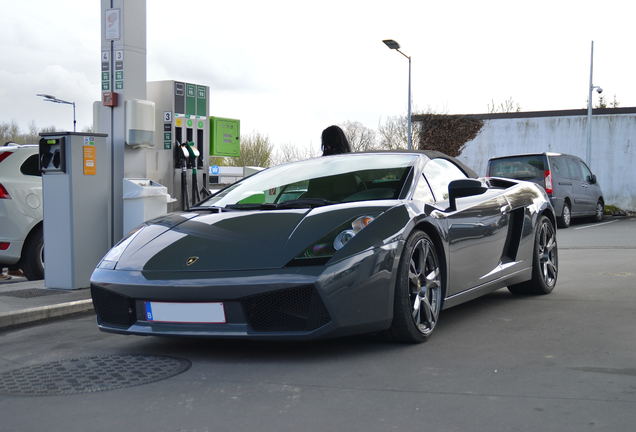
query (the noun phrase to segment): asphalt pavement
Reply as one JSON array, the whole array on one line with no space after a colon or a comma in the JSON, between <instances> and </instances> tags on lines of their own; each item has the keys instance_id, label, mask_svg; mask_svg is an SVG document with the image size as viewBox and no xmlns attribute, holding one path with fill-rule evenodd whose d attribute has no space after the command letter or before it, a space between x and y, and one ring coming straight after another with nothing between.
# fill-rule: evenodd
<instances>
[{"instance_id":1,"label":"asphalt pavement","mask_svg":"<svg viewBox=\"0 0 636 432\"><path fill-rule=\"evenodd\" d=\"M277 343L127 336L98 332L93 316L70 317L27 326L0 329L0 431L110 431L115 430L156 431L340 431L349 429L375 431L631 431L636 420L636 218L611 218L600 224L577 223L558 233L560 269L558 284L552 295L517 298L504 289L443 312L433 338L421 345L403 345L368 336L304 343ZM2 381L29 376L32 372L72 370L73 364L89 371L87 376L97 386L91 391L34 396L17 394ZM161 372L167 358L176 360L178 371L142 385L107 388L108 362L127 360L126 356L148 361L149 365L116 370L115 378L125 372L150 375ZM40 301L86 293L76 292L34 297ZM30 386L40 383L31 377ZM77 375L70 386L81 380ZM1 284L2 291L12 284Z\"/></svg>"}]
</instances>

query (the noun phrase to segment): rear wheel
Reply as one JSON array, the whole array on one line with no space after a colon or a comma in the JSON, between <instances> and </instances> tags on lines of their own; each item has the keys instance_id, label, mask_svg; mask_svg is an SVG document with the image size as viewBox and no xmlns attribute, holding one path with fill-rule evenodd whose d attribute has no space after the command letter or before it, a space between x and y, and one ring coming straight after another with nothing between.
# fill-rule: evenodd
<instances>
[{"instance_id":1,"label":"rear wheel","mask_svg":"<svg viewBox=\"0 0 636 432\"><path fill-rule=\"evenodd\" d=\"M435 245L429 236L421 231L415 231L409 238L406 243L399 266L399 274L395 291L394 310L394 317L390 332L394 339L402 342L417 343L425 341L432 333L437 323L443 300L443 285L439 254Z\"/></svg>"},{"instance_id":2,"label":"rear wheel","mask_svg":"<svg viewBox=\"0 0 636 432\"><path fill-rule=\"evenodd\" d=\"M566 201L563 208L561 216L557 218L557 223L559 228L567 228L570 226L571 222L571 209L570 204Z\"/></svg>"},{"instance_id":3,"label":"rear wheel","mask_svg":"<svg viewBox=\"0 0 636 432\"><path fill-rule=\"evenodd\" d=\"M44 275L44 254L43 231L41 226L38 226L28 238L24 248L22 260L22 269L26 278L29 280L36 280L43 279Z\"/></svg>"},{"instance_id":4,"label":"rear wheel","mask_svg":"<svg viewBox=\"0 0 636 432\"><path fill-rule=\"evenodd\" d=\"M537 225L534 245L533 256L532 279L523 283L512 285L507 288L514 294L533 295L538 295L549 294L555 288L558 272L558 251L556 239L556 232L550 219L545 216L541 216Z\"/></svg>"}]
</instances>

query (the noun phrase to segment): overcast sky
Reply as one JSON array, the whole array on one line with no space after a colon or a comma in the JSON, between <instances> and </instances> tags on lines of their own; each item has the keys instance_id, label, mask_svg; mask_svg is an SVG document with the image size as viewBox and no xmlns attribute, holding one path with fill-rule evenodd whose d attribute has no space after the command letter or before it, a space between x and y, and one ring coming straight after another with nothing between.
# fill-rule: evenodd
<instances>
[{"instance_id":1,"label":"overcast sky","mask_svg":"<svg viewBox=\"0 0 636 432\"><path fill-rule=\"evenodd\" d=\"M406 54L412 56L414 108L449 113L484 113L493 99L497 104L511 97L524 111L586 107L591 40L595 40L595 84L602 86L609 101L615 94L621 106L636 106L635 3L631 1L423 1L394 0L390 1L266 1L147 0L147 80L181 80L210 86L210 114L240 119L242 132L258 131L269 136L275 144L288 143L318 147L321 130L327 125L356 120L373 129L387 117L406 114L408 61L380 41L389 38L397 40ZM53 125L61 129L72 130L72 107L44 102L34 94L44 92L77 103L78 130L92 124L92 101L100 99L100 0L0 0L0 121L15 121L25 129L34 120L38 127Z\"/></svg>"}]
</instances>

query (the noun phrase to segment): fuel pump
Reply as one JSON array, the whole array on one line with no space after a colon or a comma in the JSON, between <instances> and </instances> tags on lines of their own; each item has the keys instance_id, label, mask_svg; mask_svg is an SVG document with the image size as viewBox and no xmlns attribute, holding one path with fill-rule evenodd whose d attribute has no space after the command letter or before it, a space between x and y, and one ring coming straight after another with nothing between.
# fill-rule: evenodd
<instances>
[{"instance_id":1,"label":"fuel pump","mask_svg":"<svg viewBox=\"0 0 636 432\"><path fill-rule=\"evenodd\" d=\"M174 211L186 209L197 201L197 191L200 198L204 199L207 195L210 147L210 131L209 112L210 93L208 86L180 81L167 80L147 83L147 99L155 102L156 123L155 138L156 142L152 154L148 157L149 177L168 187L168 192L178 200L169 206L169 210ZM195 156L183 156L183 151L189 149L181 145L191 142L195 143L194 147L199 153ZM192 168L196 169L196 184L194 189L190 183L195 176L189 175ZM187 183L183 181L183 163L188 168ZM189 199L184 199L181 193L187 187Z\"/></svg>"}]
</instances>

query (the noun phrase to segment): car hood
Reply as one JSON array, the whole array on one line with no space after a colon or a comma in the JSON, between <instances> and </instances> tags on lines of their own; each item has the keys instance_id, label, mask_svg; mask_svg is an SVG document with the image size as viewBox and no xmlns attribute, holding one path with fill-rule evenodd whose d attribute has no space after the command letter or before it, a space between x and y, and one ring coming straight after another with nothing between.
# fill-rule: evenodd
<instances>
[{"instance_id":1,"label":"car hood","mask_svg":"<svg viewBox=\"0 0 636 432\"><path fill-rule=\"evenodd\" d=\"M383 201L373 205L356 203L328 206L311 209L298 209L251 211L236 211L215 213L203 212L177 214L170 219L181 222L168 228L164 218L161 227L151 220L133 240L120 257L116 270L141 270L145 272L194 271L224 271L281 268L314 243L350 220L365 214L378 215L394 204Z\"/></svg>"}]
</instances>

